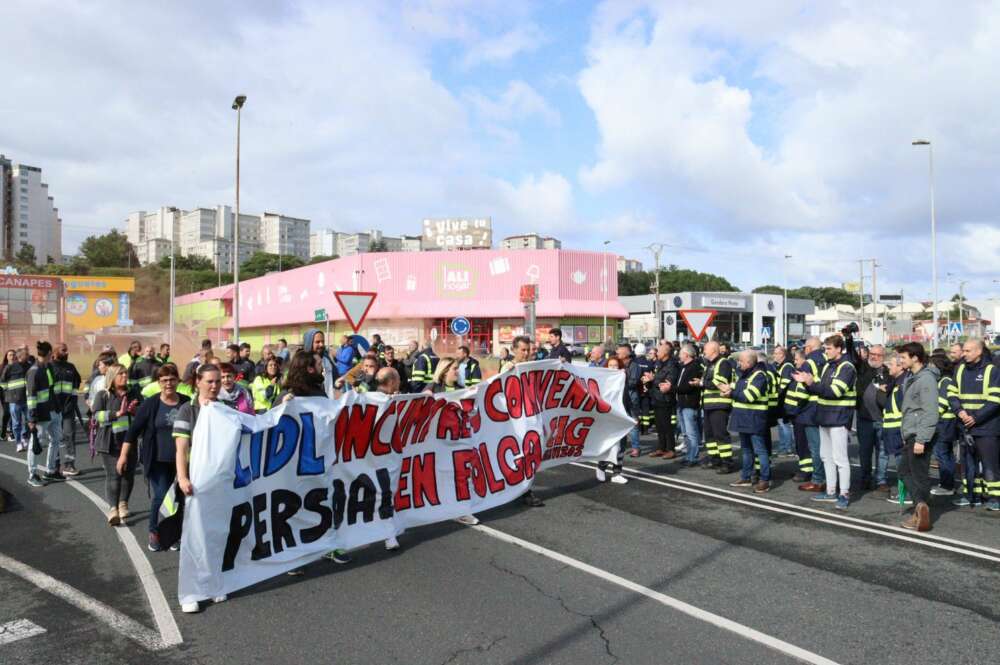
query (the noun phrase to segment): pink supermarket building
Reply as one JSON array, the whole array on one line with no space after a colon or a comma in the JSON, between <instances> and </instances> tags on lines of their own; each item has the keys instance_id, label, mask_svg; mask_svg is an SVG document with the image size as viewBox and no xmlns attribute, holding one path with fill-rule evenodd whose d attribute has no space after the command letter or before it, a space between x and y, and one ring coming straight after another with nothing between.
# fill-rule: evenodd
<instances>
[{"instance_id":1,"label":"pink supermarket building","mask_svg":"<svg viewBox=\"0 0 1000 665\"><path fill-rule=\"evenodd\" d=\"M304 332L313 326L332 333L327 344L336 344L341 334L352 332L333 294L337 291L370 291L378 294L359 333L370 339L377 332L388 345L403 346L412 340L433 339L440 353L452 353L460 342L450 331L451 319L465 316L471 323L471 331L460 341L469 345L477 355L496 353L524 331L524 308L519 298L522 285L537 284L535 337L543 340L551 327L563 328L564 340L587 346L619 337L621 321L629 316L618 300L616 255L607 253L565 250L475 250L471 251L367 253L337 259L240 282L240 341L250 342L254 349L283 337L292 345L300 343ZM175 323L190 334L223 343L232 337L234 287L228 285L175 298ZM603 318L607 317L607 329L602 331Z\"/></svg>"}]
</instances>

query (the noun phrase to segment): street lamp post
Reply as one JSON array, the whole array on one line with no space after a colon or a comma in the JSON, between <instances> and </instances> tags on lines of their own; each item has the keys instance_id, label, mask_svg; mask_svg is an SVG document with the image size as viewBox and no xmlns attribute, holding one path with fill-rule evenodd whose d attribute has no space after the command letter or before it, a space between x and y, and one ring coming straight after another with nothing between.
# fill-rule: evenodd
<instances>
[{"instance_id":1,"label":"street lamp post","mask_svg":"<svg viewBox=\"0 0 1000 665\"><path fill-rule=\"evenodd\" d=\"M607 336L607 301L608 283L609 279L607 261L607 248L611 241L609 240L603 241L604 251L602 277L602 296L603 300L602 304L603 316L602 337Z\"/></svg>"},{"instance_id":2,"label":"street lamp post","mask_svg":"<svg viewBox=\"0 0 1000 665\"><path fill-rule=\"evenodd\" d=\"M174 322L175 294L176 283L175 278L175 264L174 243L171 241L170 270L170 292L169 315L169 324L168 341L172 351L174 348L174 332L175 326Z\"/></svg>"},{"instance_id":3,"label":"street lamp post","mask_svg":"<svg viewBox=\"0 0 1000 665\"><path fill-rule=\"evenodd\" d=\"M240 210L240 144L241 110L246 100L246 95L239 95L234 100L231 108L237 111L236 159L235 204L234 229L234 268L233 281L234 285L233 304L233 343L239 343L239 322L240 300L239 275L239 232Z\"/></svg>"},{"instance_id":4,"label":"street lamp post","mask_svg":"<svg viewBox=\"0 0 1000 665\"><path fill-rule=\"evenodd\" d=\"M927 140L913 140L912 146L927 146L929 157L929 178L930 200L931 235L932 282L933 296L933 348L937 348L939 343L938 320L938 286L936 252L936 227L934 185L933 148L931 142Z\"/></svg>"},{"instance_id":5,"label":"street lamp post","mask_svg":"<svg viewBox=\"0 0 1000 665\"><path fill-rule=\"evenodd\" d=\"M784 254L783 271L783 344L787 350L788 344L788 317L787 308L788 296L787 294L788 290L787 285L788 281L787 268L787 261L792 258L792 255Z\"/></svg>"},{"instance_id":6,"label":"street lamp post","mask_svg":"<svg viewBox=\"0 0 1000 665\"><path fill-rule=\"evenodd\" d=\"M222 251L216 251L215 254L217 269L217 287L218 305L222 310L221 283L221 261ZM217 344L221 343L221 322L224 317L218 314L217 315L217 338L216 342Z\"/></svg>"}]
</instances>

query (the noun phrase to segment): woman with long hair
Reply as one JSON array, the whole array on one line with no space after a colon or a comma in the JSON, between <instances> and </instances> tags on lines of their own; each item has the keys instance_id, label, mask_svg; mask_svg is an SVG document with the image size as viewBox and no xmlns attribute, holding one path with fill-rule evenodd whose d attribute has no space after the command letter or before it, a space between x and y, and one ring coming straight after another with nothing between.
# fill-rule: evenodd
<instances>
[{"instance_id":1,"label":"woman with long hair","mask_svg":"<svg viewBox=\"0 0 1000 665\"><path fill-rule=\"evenodd\" d=\"M129 427L139 401L130 398L128 390L128 372L123 366L116 363L109 367L105 376L106 388L97 394L92 408L96 424L95 447L101 458L105 473L105 485L106 497L109 504L108 521L109 526L117 526L129 516L128 502L133 488L136 459L134 454L126 456L126 462L119 471L118 463Z\"/></svg>"},{"instance_id":2,"label":"woman with long hair","mask_svg":"<svg viewBox=\"0 0 1000 665\"><path fill-rule=\"evenodd\" d=\"M176 365L168 363L157 369L156 376L159 392L143 401L126 435L117 464L119 475L125 469L136 442L141 440L142 444L139 448L143 470L148 484L153 488L148 525L148 549L155 552L162 550L157 529L160 507L176 475L176 448L173 431L181 406L190 399L178 393L179 375Z\"/></svg>"},{"instance_id":3,"label":"woman with long hair","mask_svg":"<svg viewBox=\"0 0 1000 665\"><path fill-rule=\"evenodd\" d=\"M5 390L0 383L0 410L2 410L2 423L0 423L0 440L14 441L13 431L10 412L5 397ZM16 360L16 353L12 348L5 352L2 363L0 363L0 376L2 376L5 369Z\"/></svg>"},{"instance_id":4,"label":"woman with long hair","mask_svg":"<svg viewBox=\"0 0 1000 665\"><path fill-rule=\"evenodd\" d=\"M273 355L264 362L263 371L256 376L250 388L253 398L254 411L259 414L267 411L277 403L277 397L282 388L281 361L279 357Z\"/></svg>"},{"instance_id":5,"label":"woman with long hair","mask_svg":"<svg viewBox=\"0 0 1000 665\"><path fill-rule=\"evenodd\" d=\"M290 364L288 372L284 380L283 390L275 402L280 403L296 397L323 397L327 395L324 386L324 377L322 371L322 363L320 355L317 353L300 349L295 353Z\"/></svg>"},{"instance_id":6,"label":"woman with long hair","mask_svg":"<svg viewBox=\"0 0 1000 665\"><path fill-rule=\"evenodd\" d=\"M222 363L219 367L221 374L221 385L218 400L233 409L250 415L254 415L253 401L249 391L237 382L238 371L235 366L229 363Z\"/></svg>"},{"instance_id":7,"label":"woman with long hair","mask_svg":"<svg viewBox=\"0 0 1000 665\"><path fill-rule=\"evenodd\" d=\"M458 361L454 358L443 358L439 363L433 377L433 382L422 392L429 393L437 393L453 391L462 388L458 381Z\"/></svg>"}]
</instances>

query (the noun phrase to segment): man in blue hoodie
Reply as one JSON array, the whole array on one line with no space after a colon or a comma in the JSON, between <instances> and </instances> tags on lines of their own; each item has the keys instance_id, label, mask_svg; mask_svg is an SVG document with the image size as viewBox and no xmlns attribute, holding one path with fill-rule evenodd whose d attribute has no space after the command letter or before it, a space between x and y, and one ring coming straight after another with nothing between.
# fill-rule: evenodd
<instances>
[{"instance_id":1,"label":"man in blue hoodie","mask_svg":"<svg viewBox=\"0 0 1000 665\"><path fill-rule=\"evenodd\" d=\"M324 389L327 396L332 400L335 396L335 392L334 383L339 376L338 369L330 359L325 344L325 336L323 332L314 328L306 331L303 340L303 348L308 351L311 351L320 355L323 367Z\"/></svg>"},{"instance_id":2,"label":"man in blue hoodie","mask_svg":"<svg viewBox=\"0 0 1000 665\"><path fill-rule=\"evenodd\" d=\"M352 344L349 336L345 334L341 336L340 345L335 354L334 361L336 365L336 369L339 375L344 375L354 367L360 359L360 355L356 347Z\"/></svg>"}]
</instances>

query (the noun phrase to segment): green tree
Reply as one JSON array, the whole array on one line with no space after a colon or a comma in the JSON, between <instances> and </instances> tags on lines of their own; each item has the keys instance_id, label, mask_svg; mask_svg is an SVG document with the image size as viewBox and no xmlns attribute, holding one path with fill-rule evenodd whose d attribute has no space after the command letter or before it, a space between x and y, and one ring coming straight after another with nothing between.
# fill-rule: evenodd
<instances>
[{"instance_id":1,"label":"green tree","mask_svg":"<svg viewBox=\"0 0 1000 665\"><path fill-rule=\"evenodd\" d=\"M338 255L318 255L313 257L309 260L308 265L311 265L339 258Z\"/></svg>"},{"instance_id":2,"label":"green tree","mask_svg":"<svg viewBox=\"0 0 1000 665\"><path fill-rule=\"evenodd\" d=\"M723 277L708 273L704 273L688 269L682 269L675 265L670 265L660 270L660 293L670 293L688 291L704 291L735 292L740 290ZM652 286L654 282L655 271L618 273L620 295L646 295L652 293Z\"/></svg>"},{"instance_id":3,"label":"green tree","mask_svg":"<svg viewBox=\"0 0 1000 665\"><path fill-rule=\"evenodd\" d=\"M261 276L271 272L275 272L279 270L285 271L303 266L304 262L295 255L281 255L280 260L278 255L264 252L256 252L240 266L240 280Z\"/></svg>"},{"instance_id":4,"label":"green tree","mask_svg":"<svg viewBox=\"0 0 1000 665\"><path fill-rule=\"evenodd\" d=\"M369 244L368 252L372 253L376 253L387 252L388 250L387 246L384 240L377 240Z\"/></svg>"},{"instance_id":5,"label":"green tree","mask_svg":"<svg viewBox=\"0 0 1000 665\"><path fill-rule=\"evenodd\" d=\"M36 254L34 246L26 242L18 251L15 256L15 261L19 271L33 271L36 266Z\"/></svg>"},{"instance_id":6,"label":"green tree","mask_svg":"<svg viewBox=\"0 0 1000 665\"><path fill-rule=\"evenodd\" d=\"M215 270L215 267L210 259L206 257L198 255L191 255L187 256L175 255L174 259L175 263L175 270L196 270L200 271L209 270ZM170 256L165 256L159 261L158 266L163 269L169 270L170 266Z\"/></svg>"},{"instance_id":7,"label":"green tree","mask_svg":"<svg viewBox=\"0 0 1000 665\"><path fill-rule=\"evenodd\" d=\"M781 295L785 292L783 288L775 285L764 285L753 289L752 293L759 294L764 294Z\"/></svg>"},{"instance_id":8,"label":"green tree","mask_svg":"<svg viewBox=\"0 0 1000 665\"><path fill-rule=\"evenodd\" d=\"M91 267L138 267L138 262L134 249L128 241L126 234L113 230L108 233L100 236L89 236L81 243L80 253Z\"/></svg>"}]
</instances>

